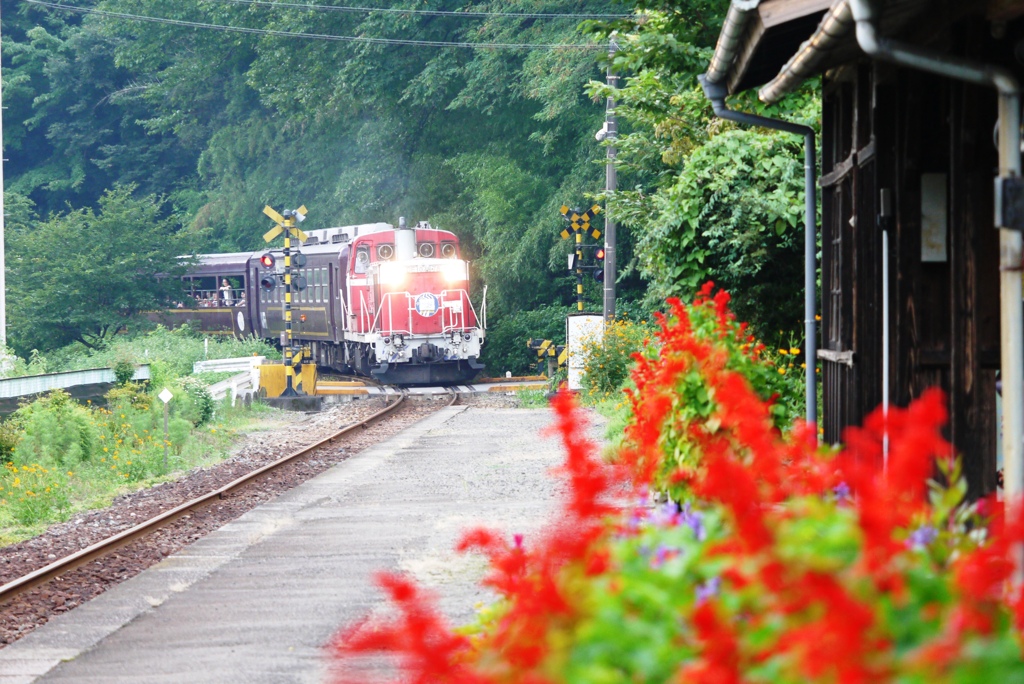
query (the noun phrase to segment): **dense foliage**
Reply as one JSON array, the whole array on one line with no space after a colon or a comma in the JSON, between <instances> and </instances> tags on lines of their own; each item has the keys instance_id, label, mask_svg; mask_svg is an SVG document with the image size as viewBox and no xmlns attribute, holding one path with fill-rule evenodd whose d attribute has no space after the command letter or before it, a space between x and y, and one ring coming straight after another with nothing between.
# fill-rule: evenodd
<instances>
[{"instance_id":1,"label":"dense foliage","mask_svg":"<svg viewBox=\"0 0 1024 684\"><path fill-rule=\"evenodd\" d=\"M787 133L743 127L715 118L695 77L706 70L726 3L713 0L659 0L637 3L645 12L631 19L596 27L599 37L617 29L619 49L613 61L616 70L627 75L621 88L613 92L600 83L591 83L590 92L600 96L615 95L624 132L619 139L620 191L610 198L610 212L636 236L634 269L649 283L648 301L659 303L669 296L685 297L709 277L734 293L733 307L762 337L800 329L803 279L803 139ZM812 83L777 106L766 107L747 94L732 99L732 108L817 126L821 108Z\"/></svg>"},{"instance_id":2,"label":"dense foliage","mask_svg":"<svg viewBox=\"0 0 1024 684\"><path fill-rule=\"evenodd\" d=\"M625 227L619 231L620 303L647 298L647 305L686 292L708 276L741 294L733 305L762 333L799 328L800 141L781 133L740 129L713 119L694 78L705 68L727 0L672 0L549 2L387 3L387 9L498 12L485 17L371 11L328 11L336 0L312 3L329 9L247 2L78 0L75 7L257 31L243 34L72 12L3 0L6 169L13 234L30 235L37 224L84 228L106 194L120 186L158 209L158 233L177 236L178 252L243 250L261 245L262 205L307 204L313 227L394 219L404 215L456 231L473 259L478 284L488 283L492 325L521 311L572 304L574 280L563 270L569 243L558 238L560 205L585 206L603 190L603 151L592 135L602 120L604 95L615 95L620 121L619 188L609 207ZM12 341L22 356L79 339L94 345L113 322L94 322L81 307L81 321L45 320L42 333L32 317L12 316ZM65 308L58 290L38 287L20 271L8 279L17 300L32 300L31 314ZM598 49L480 49L366 42L379 39L445 42L590 45ZM603 86L603 47L614 29L619 48L613 61L622 86L612 93ZM618 14L626 18L605 22L508 16L526 12ZM528 362L513 345L488 353L491 367L509 368ZM800 94L784 105L812 125L817 117L815 100ZM268 34L263 30L356 37L357 41L312 40ZM67 244L37 240L38 256L54 262ZM585 297L591 307L600 308L600 285L587 278ZM744 99L735 106L776 114ZM122 307L117 315L122 322L135 307ZM12 239L11 257L23 251Z\"/></svg>"},{"instance_id":3,"label":"dense foliage","mask_svg":"<svg viewBox=\"0 0 1024 684\"><path fill-rule=\"evenodd\" d=\"M135 187L136 196L165 196L164 216L190 236L186 250L231 251L261 246L262 206L307 205L312 227L396 220L400 214L457 232L477 264L473 273L490 285L491 320L542 304L569 303L575 294L561 271L568 245L559 239L561 203L587 203L585 195L603 188L602 152L593 136L604 113L585 96L584 84L602 74L593 49L481 49L300 39L264 34L240 34L77 13L3 0L3 17L8 189L15 195L30 198L42 220L57 212L75 218L117 185ZM103 11L225 26L374 39L476 43L593 44L571 16L559 19L329 11L256 3L144 0L81 0L74 5ZM460 3L438 0L428 4L384 3L385 7L455 11L628 13L628 9L607 0L565 3L528 1ZM65 340L20 333L18 350L49 349ZM590 282L587 296L599 302L599 286ZM23 223L34 225L38 219L28 210Z\"/></svg>"},{"instance_id":4,"label":"dense foliage","mask_svg":"<svg viewBox=\"0 0 1024 684\"><path fill-rule=\"evenodd\" d=\"M473 627L453 631L438 614L430 596L403 576L383 575L380 582L398 609L397 617L369 619L340 632L334 644L343 664L353 654L384 651L397 655L406 681L478 683L633 682L916 682L1011 681L1024 677L1024 597L1011 589L1011 548L1024 540L1024 520L1004 521L997 502L964 503L965 483L941 433L946 417L942 393L931 389L909 407L871 415L863 428L847 433L848 446L839 453L819 448L810 427L799 422L780 432L780 415L762 395L775 372L728 310L728 296L706 290L692 307L671 301L671 314L662 318L657 351L637 355L631 421L615 467L600 463L570 396L560 393L554 405L567 456L560 472L567 489L561 508L533 540L477 529L464 535L460 549L484 553L491 569L483 582L502 598ZM880 469L883 434L889 439L889 470ZM632 485L636 503L621 505L621 487ZM652 503L650 492L671 496L665 504ZM946 484L927 480L937 470Z\"/></svg>"},{"instance_id":5,"label":"dense foliage","mask_svg":"<svg viewBox=\"0 0 1024 684\"><path fill-rule=\"evenodd\" d=\"M105 506L120 492L174 476L176 472L223 459L234 428L263 410L257 403L251 408L213 400L207 384L190 374L195 360L274 354L274 349L260 341L225 339L208 343L186 326L172 331L161 328L132 337L121 335L100 351L70 346L51 356L35 354L26 368L22 362L13 370L35 372L113 366L125 380L106 393L102 406L77 402L61 389L31 401L0 422L0 545L35 534L45 525L63 520L79 509ZM149 363L152 380L146 384L129 381L138 363ZM166 438L164 434L163 402L154 396L166 387L172 392Z\"/></svg>"},{"instance_id":6,"label":"dense foliage","mask_svg":"<svg viewBox=\"0 0 1024 684\"><path fill-rule=\"evenodd\" d=\"M60 213L24 229L11 231L8 261L10 272L9 311L13 323L12 342L21 349L47 349L76 342L91 348L103 347L117 330L138 313L162 305L181 289L180 276L190 262L179 258L184 245L169 219L162 217L161 203L153 198L135 199L129 187L119 187L98 198L99 211L86 208Z\"/></svg>"}]
</instances>

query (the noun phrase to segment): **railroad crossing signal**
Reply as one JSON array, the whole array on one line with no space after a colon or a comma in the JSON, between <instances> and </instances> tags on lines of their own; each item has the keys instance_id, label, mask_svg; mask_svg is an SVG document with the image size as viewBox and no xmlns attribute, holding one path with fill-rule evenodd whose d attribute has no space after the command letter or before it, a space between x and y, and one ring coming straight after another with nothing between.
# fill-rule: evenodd
<instances>
[{"instance_id":1,"label":"railroad crossing signal","mask_svg":"<svg viewBox=\"0 0 1024 684\"><path fill-rule=\"evenodd\" d=\"M563 367L567 362L567 350L565 345L555 345L552 340L538 340L530 338L527 342L527 347L537 353L538 363L546 358L548 366L548 372L549 376L554 374L555 367Z\"/></svg>"},{"instance_id":2,"label":"railroad crossing signal","mask_svg":"<svg viewBox=\"0 0 1024 684\"><path fill-rule=\"evenodd\" d=\"M284 247L283 251L284 263L283 281L284 285L284 315L285 331L282 341L286 381L286 386L282 396L299 396L296 387L302 380L296 381L295 365L301 362L302 350L295 351L293 344L292 313L291 309L293 284L300 290L306 288L305 279L300 277L293 283L292 274L292 259L291 238L303 241L308 239L305 233L296 227L296 223L304 221L307 210L304 205L295 210L289 210L279 213L269 206L265 206L263 213L277 224L263 236L265 241L269 242L282 235L284 239ZM261 279L260 286L268 291L277 284L268 276ZM296 262L302 261L296 265L301 267L305 257L296 253ZM265 267L268 263L260 259ZM270 264L275 263L271 257Z\"/></svg>"},{"instance_id":3,"label":"railroad crossing signal","mask_svg":"<svg viewBox=\"0 0 1024 684\"><path fill-rule=\"evenodd\" d=\"M569 207L564 205L560 208L560 212L569 223L569 227L562 230L560 234L563 239L568 239L571 231L577 233L581 232L585 234L589 232L594 239L599 239L601 235L600 231L596 229L591 229L590 222L601 210L600 206L596 204L582 214L575 211L571 213Z\"/></svg>"},{"instance_id":4,"label":"railroad crossing signal","mask_svg":"<svg viewBox=\"0 0 1024 684\"><path fill-rule=\"evenodd\" d=\"M269 231L263 235L265 242L270 242L287 230L289 236L304 242L308 239L307 235L293 224L294 222L287 219L268 205L264 208L263 213L273 220L277 225ZM304 205L292 212L298 222L304 221L307 210Z\"/></svg>"},{"instance_id":5,"label":"railroad crossing signal","mask_svg":"<svg viewBox=\"0 0 1024 684\"><path fill-rule=\"evenodd\" d=\"M598 247L583 245L583 235L590 234L595 240L600 238L601 234L599 230L591 228L590 222L601 210L600 206L596 204L582 214L577 210L570 210L568 206L564 205L560 208L560 212L569 225L560 232L562 239L568 239L571 234L575 236L575 248L568 261L569 271L576 274L577 309L582 312L584 308L583 295L584 290L583 281L584 271L594 269L594 266L583 266L584 256L583 250ZM603 250L601 250L600 255L597 259L598 264L602 269ZM600 278L595 272L595 278L600 282L603 278L603 273Z\"/></svg>"}]
</instances>

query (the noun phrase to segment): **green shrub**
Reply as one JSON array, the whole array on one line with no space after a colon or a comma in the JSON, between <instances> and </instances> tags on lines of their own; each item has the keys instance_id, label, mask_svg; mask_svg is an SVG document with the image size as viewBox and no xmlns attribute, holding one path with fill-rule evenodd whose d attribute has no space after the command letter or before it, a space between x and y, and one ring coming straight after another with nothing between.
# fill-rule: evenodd
<instances>
[{"instance_id":1,"label":"green shrub","mask_svg":"<svg viewBox=\"0 0 1024 684\"><path fill-rule=\"evenodd\" d=\"M112 407L126 404L137 410L144 411L149 411L153 403L153 399L151 395L147 393L146 389L143 385L136 383L127 383L112 389L104 395L108 405Z\"/></svg>"},{"instance_id":2,"label":"green shrub","mask_svg":"<svg viewBox=\"0 0 1024 684\"><path fill-rule=\"evenodd\" d=\"M515 394L519 402L519 406L523 408L545 408L549 405L548 394L548 390L526 389L519 389Z\"/></svg>"},{"instance_id":3,"label":"green shrub","mask_svg":"<svg viewBox=\"0 0 1024 684\"><path fill-rule=\"evenodd\" d=\"M178 391L174 392L175 397L172 402L176 415L186 418L195 426L199 426L207 422L212 418L214 409L214 402L206 384L195 378L188 377L180 379L177 383Z\"/></svg>"},{"instance_id":4,"label":"green shrub","mask_svg":"<svg viewBox=\"0 0 1024 684\"><path fill-rule=\"evenodd\" d=\"M64 519L70 507L69 490L64 472L56 468L46 468L38 464L27 464L20 467L7 463L0 473L0 503L5 503L16 521L24 525L32 525L43 522L52 522ZM66 477L70 477L74 474L69 471Z\"/></svg>"},{"instance_id":5,"label":"green shrub","mask_svg":"<svg viewBox=\"0 0 1024 684\"><path fill-rule=\"evenodd\" d=\"M23 424L21 420L12 416L1 422L0 423L0 464L12 462L14 451L22 436L23 430Z\"/></svg>"},{"instance_id":6,"label":"green shrub","mask_svg":"<svg viewBox=\"0 0 1024 684\"><path fill-rule=\"evenodd\" d=\"M90 411L73 400L68 393L62 390L54 391L15 412L24 425L24 435L14 450L13 461L20 464L38 463L62 466L75 464L91 459L97 448L97 430Z\"/></svg>"},{"instance_id":7,"label":"green shrub","mask_svg":"<svg viewBox=\"0 0 1024 684\"><path fill-rule=\"evenodd\" d=\"M173 449L175 453L180 453L189 437L193 426L191 422L185 418L175 417L169 420L168 427L168 435L169 446Z\"/></svg>"},{"instance_id":8,"label":"green shrub","mask_svg":"<svg viewBox=\"0 0 1024 684\"><path fill-rule=\"evenodd\" d=\"M183 377L192 374L193 364L206 358L215 359L260 355L280 359L280 353L269 343L252 337L241 340L212 338L205 345L203 335L186 325L172 330L159 326L153 330L130 337L119 336L107 347L99 351L79 350L75 356L67 359L67 369L112 366L122 358L130 358L140 363L163 364L164 377ZM157 386L155 374L153 384Z\"/></svg>"},{"instance_id":9,"label":"green shrub","mask_svg":"<svg viewBox=\"0 0 1024 684\"><path fill-rule=\"evenodd\" d=\"M117 385L123 386L131 382L134 377L136 370L136 364L128 357L122 355L113 365L113 371L115 375Z\"/></svg>"},{"instance_id":10,"label":"green shrub","mask_svg":"<svg viewBox=\"0 0 1024 684\"><path fill-rule=\"evenodd\" d=\"M520 311L500 318L488 332L486 343L483 348L482 359L487 368L486 372L495 377L503 376L507 371L515 375L524 375L537 371L537 354L529 349L526 342L530 339L551 339L557 344L565 344L565 319L570 309L560 306L543 306L537 309L529 311Z\"/></svg>"},{"instance_id":11,"label":"green shrub","mask_svg":"<svg viewBox=\"0 0 1024 684\"><path fill-rule=\"evenodd\" d=\"M637 323L619 319L614 321L606 326L602 340L586 346L587 353L582 381L584 389L590 399L601 399L618 392L629 378L629 373L634 364L632 354L641 351L653 337L654 329L644 321Z\"/></svg>"}]
</instances>

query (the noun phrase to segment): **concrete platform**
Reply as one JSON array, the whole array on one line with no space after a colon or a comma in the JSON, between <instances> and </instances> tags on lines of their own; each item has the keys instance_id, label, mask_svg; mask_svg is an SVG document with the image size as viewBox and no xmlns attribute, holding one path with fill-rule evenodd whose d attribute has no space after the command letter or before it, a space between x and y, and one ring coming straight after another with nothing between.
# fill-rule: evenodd
<instances>
[{"instance_id":1,"label":"concrete platform","mask_svg":"<svg viewBox=\"0 0 1024 684\"><path fill-rule=\"evenodd\" d=\"M452 407L441 410L380 445L358 455L224 527L181 552L0 651L0 684L53 682L81 684L215 682L280 683L330 681L330 665L322 648L337 629L384 607L371 576L380 569L409 571L439 594L445 611L456 624L471 621L475 604L492 598L474 584L484 568L481 558L453 553L454 540L468 527L484 524L529 537L555 502L555 484L546 472L562 458L558 442L540 436L550 420L549 411Z\"/></svg>"}]
</instances>

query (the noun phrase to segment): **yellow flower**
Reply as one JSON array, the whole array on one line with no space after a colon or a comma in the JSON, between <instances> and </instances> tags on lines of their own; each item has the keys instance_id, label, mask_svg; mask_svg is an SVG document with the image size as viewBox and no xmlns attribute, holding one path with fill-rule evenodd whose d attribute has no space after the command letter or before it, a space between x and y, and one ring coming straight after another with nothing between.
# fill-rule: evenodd
<instances>
[{"instance_id":1,"label":"yellow flower","mask_svg":"<svg viewBox=\"0 0 1024 684\"><path fill-rule=\"evenodd\" d=\"M779 354L784 355L788 355L788 350L784 349L779 349L778 352Z\"/></svg>"},{"instance_id":2,"label":"yellow flower","mask_svg":"<svg viewBox=\"0 0 1024 684\"><path fill-rule=\"evenodd\" d=\"M19 487L20 485L20 478L16 477L12 483L13 488L14 487Z\"/></svg>"},{"instance_id":3,"label":"yellow flower","mask_svg":"<svg viewBox=\"0 0 1024 684\"><path fill-rule=\"evenodd\" d=\"M797 347L793 347L789 349L789 353L793 355L797 355L800 354L800 349Z\"/></svg>"},{"instance_id":4,"label":"yellow flower","mask_svg":"<svg viewBox=\"0 0 1024 684\"><path fill-rule=\"evenodd\" d=\"M104 452L108 452L108 448L107 447L103 447L103 450Z\"/></svg>"},{"instance_id":5,"label":"yellow flower","mask_svg":"<svg viewBox=\"0 0 1024 684\"><path fill-rule=\"evenodd\" d=\"M132 461L127 461L126 464L127 465L129 466L132 465Z\"/></svg>"},{"instance_id":6,"label":"yellow flower","mask_svg":"<svg viewBox=\"0 0 1024 684\"><path fill-rule=\"evenodd\" d=\"M823 319L822 318L821 315L817 315L816 313L815 317L815 321L819 321Z\"/></svg>"},{"instance_id":7,"label":"yellow flower","mask_svg":"<svg viewBox=\"0 0 1024 684\"><path fill-rule=\"evenodd\" d=\"M120 416L123 420L125 418L125 414L120 414Z\"/></svg>"},{"instance_id":8,"label":"yellow flower","mask_svg":"<svg viewBox=\"0 0 1024 684\"><path fill-rule=\"evenodd\" d=\"M806 369L806 363L801 363L800 366L802 369Z\"/></svg>"},{"instance_id":9,"label":"yellow flower","mask_svg":"<svg viewBox=\"0 0 1024 684\"><path fill-rule=\"evenodd\" d=\"M215 428L211 428L210 432L213 433L217 432Z\"/></svg>"},{"instance_id":10,"label":"yellow flower","mask_svg":"<svg viewBox=\"0 0 1024 684\"><path fill-rule=\"evenodd\" d=\"M73 477L73 473L72 471L68 471L67 474L68 477Z\"/></svg>"},{"instance_id":11,"label":"yellow flower","mask_svg":"<svg viewBox=\"0 0 1024 684\"><path fill-rule=\"evenodd\" d=\"M778 369L778 373L782 375L786 374L786 369L781 367L779 368Z\"/></svg>"}]
</instances>

